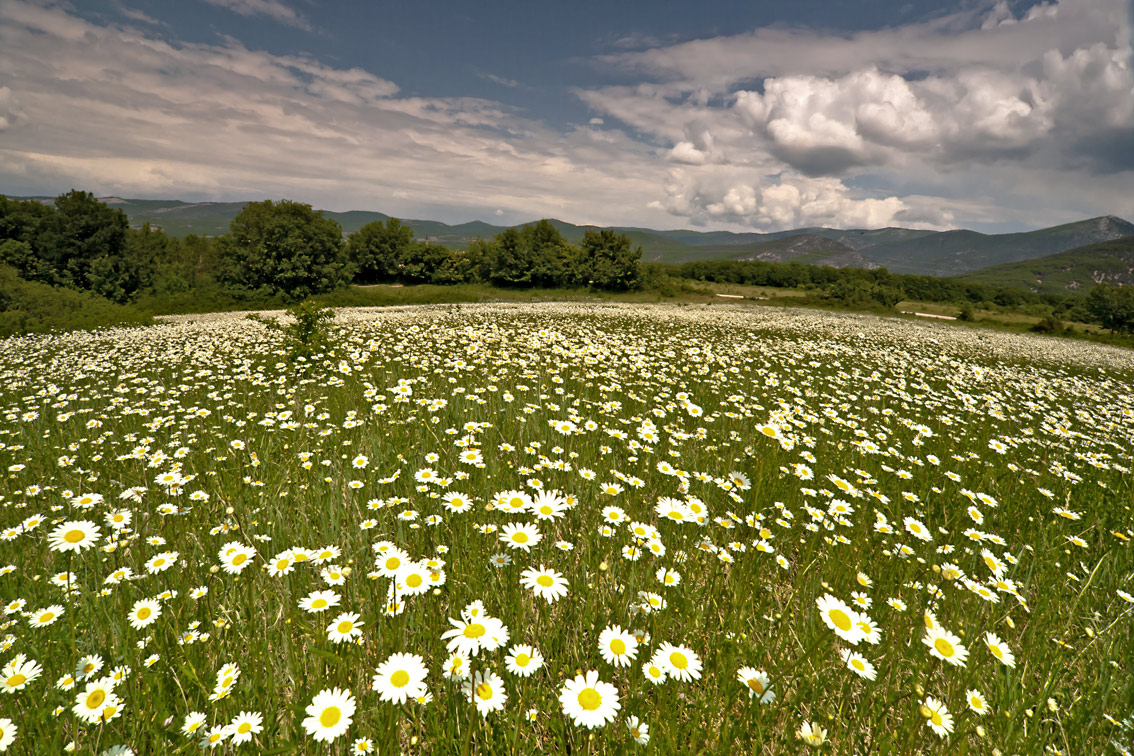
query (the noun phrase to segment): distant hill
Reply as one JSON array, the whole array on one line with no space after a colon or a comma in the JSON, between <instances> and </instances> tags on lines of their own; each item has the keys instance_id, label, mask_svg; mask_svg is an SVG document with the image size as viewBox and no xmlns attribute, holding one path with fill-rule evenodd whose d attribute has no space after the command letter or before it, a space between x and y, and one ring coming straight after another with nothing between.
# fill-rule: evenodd
<instances>
[{"instance_id":1,"label":"distant hill","mask_svg":"<svg viewBox=\"0 0 1134 756\"><path fill-rule=\"evenodd\" d=\"M944 231L904 241L888 242L861 249L868 257L896 273L913 273L938 276L954 276L995 265L1037 258L1086 245L1134 235L1134 224L1113 216L1105 216L1029 232L989 235L967 230Z\"/></svg>"},{"instance_id":2,"label":"distant hill","mask_svg":"<svg viewBox=\"0 0 1134 756\"><path fill-rule=\"evenodd\" d=\"M1134 285L1134 235L1122 238L1084 246L1035 259L984 268L965 275L964 279L994 285L1026 288L1034 292L1061 294L1084 293L1097 284L1105 282L1129 286Z\"/></svg>"},{"instance_id":3,"label":"distant hill","mask_svg":"<svg viewBox=\"0 0 1134 756\"><path fill-rule=\"evenodd\" d=\"M812 265L874 269L880 266L845 243L816 234L806 233L749 244L719 245L699 247L700 251L712 251L717 259L731 259L740 261L789 262Z\"/></svg>"},{"instance_id":4,"label":"distant hill","mask_svg":"<svg viewBox=\"0 0 1134 756\"><path fill-rule=\"evenodd\" d=\"M839 229L812 227L769 233L704 232L687 229L659 230L636 227L612 227L642 247L644 261L674 263L710 260L770 259L844 267L873 268L883 266L894 272L940 276L959 276L996 265L1032 260L1084 246L1134 235L1134 224L1113 216L1105 216L1029 232L990 235L962 229L941 232L893 227L878 229ZM125 211L134 227L148 222L177 237L192 234L211 236L224 234L245 202L191 202L106 197L101 200ZM454 225L426 219L401 219L415 231L415 237L461 249L477 238L490 239L507 228L480 221ZM369 222L386 220L389 216L377 211L323 212L340 223L345 233L353 233ZM552 219L553 226L572 244L581 241L586 231L601 229ZM54 197L21 198L52 202Z\"/></svg>"}]
</instances>

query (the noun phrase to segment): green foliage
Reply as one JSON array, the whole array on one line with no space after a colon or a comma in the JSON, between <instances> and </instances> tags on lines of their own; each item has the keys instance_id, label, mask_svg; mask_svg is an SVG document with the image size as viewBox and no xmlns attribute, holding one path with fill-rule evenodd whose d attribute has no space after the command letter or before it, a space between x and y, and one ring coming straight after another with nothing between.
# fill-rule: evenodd
<instances>
[{"instance_id":1,"label":"green foliage","mask_svg":"<svg viewBox=\"0 0 1134 756\"><path fill-rule=\"evenodd\" d=\"M581 245L580 272L582 276L590 285L603 290L624 291L637 288L641 285L642 275L640 264L642 253L641 246L633 247L630 238L624 234L616 234L613 230L605 229L599 232L587 231Z\"/></svg>"},{"instance_id":2,"label":"green foliage","mask_svg":"<svg viewBox=\"0 0 1134 756\"><path fill-rule=\"evenodd\" d=\"M22 333L57 330L62 331L93 328L114 325L141 324L152 322L150 317L137 309L116 304L94 294L23 280L11 266L0 264L0 338Z\"/></svg>"},{"instance_id":3,"label":"green foliage","mask_svg":"<svg viewBox=\"0 0 1134 756\"><path fill-rule=\"evenodd\" d=\"M960 311L957 317L959 320L967 322L972 322L976 320L975 309L972 302L966 300L961 305Z\"/></svg>"},{"instance_id":4,"label":"green foliage","mask_svg":"<svg viewBox=\"0 0 1134 756\"><path fill-rule=\"evenodd\" d=\"M312 210L311 206L286 200L276 201L251 202L233 219L229 233L219 241L219 280L239 295L258 294L280 294L293 300L336 289L349 283L353 272L348 259L339 224Z\"/></svg>"},{"instance_id":5,"label":"green foliage","mask_svg":"<svg viewBox=\"0 0 1134 756\"><path fill-rule=\"evenodd\" d=\"M1134 287L1119 287L1108 284L1101 284L1092 290L1086 300L1086 308L1096 322L1112 330L1125 333L1134 333Z\"/></svg>"},{"instance_id":6,"label":"green foliage","mask_svg":"<svg viewBox=\"0 0 1134 756\"><path fill-rule=\"evenodd\" d=\"M378 221L367 224L350 236L347 246L348 255L356 270L355 283L372 284L397 280L403 257L414 243L414 233L412 228L403 224L396 218L389 218L385 223Z\"/></svg>"},{"instance_id":7,"label":"green foliage","mask_svg":"<svg viewBox=\"0 0 1134 756\"><path fill-rule=\"evenodd\" d=\"M54 208L35 202L0 201L0 262L11 266L26 280L90 291L119 303L131 301L152 282L157 265L170 241L165 235L146 226L140 231L130 231L125 214L100 202L91 193L74 190L57 198Z\"/></svg>"},{"instance_id":8,"label":"green foliage","mask_svg":"<svg viewBox=\"0 0 1134 756\"><path fill-rule=\"evenodd\" d=\"M846 278L835 281L826 288L826 296L846 306L853 307L863 307L880 306L884 308L892 308L903 298L901 290L888 285L852 278Z\"/></svg>"}]
</instances>

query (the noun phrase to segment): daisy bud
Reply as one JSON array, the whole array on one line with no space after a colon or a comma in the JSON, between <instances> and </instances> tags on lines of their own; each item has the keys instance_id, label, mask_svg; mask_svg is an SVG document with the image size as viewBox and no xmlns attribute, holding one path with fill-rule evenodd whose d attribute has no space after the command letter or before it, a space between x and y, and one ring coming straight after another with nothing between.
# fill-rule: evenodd
<instances>
[{"instance_id":1,"label":"daisy bud","mask_svg":"<svg viewBox=\"0 0 1134 756\"><path fill-rule=\"evenodd\" d=\"M604 562L601 562L599 566L599 570L604 572L608 570L609 566L607 562L603 561Z\"/></svg>"},{"instance_id":2,"label":"daisy bud","mask_svg":"<svg viewBox=\"0 0 1134 756\"><path fill-rule=\"evenodd\" d=\"M226 514L231 515L234 513L234 508L230 506L225 509Z\"/></svg>"},{"instance_id":3,"label":"daisy bud","mask_svg":"<svg viewBox=\"0 0 1134 756\"><path fill-rule=\"evenodd\" d=\"M210 566L209 571L211 574L215 574L219 571L219 567L217 565L214 565Z\"/></svg>"}]
</instances>

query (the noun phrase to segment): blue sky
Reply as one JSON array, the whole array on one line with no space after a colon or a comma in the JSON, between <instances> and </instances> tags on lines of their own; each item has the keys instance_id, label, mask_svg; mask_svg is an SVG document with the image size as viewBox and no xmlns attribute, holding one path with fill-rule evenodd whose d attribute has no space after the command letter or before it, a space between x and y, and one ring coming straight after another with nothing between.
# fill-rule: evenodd
<instances>
[{"instance_id":1,"label":"blue sky","mask_svg":"<svg viewBox=\"0 0 1134 756\"><path fill-rule=\"evenodd\" d=\"M1129 0L970 0L960 3L885 0L768 2L316 2L312 0L48 1L0 0L0 192L53 194L75 186L106 195L212 200L288 197L329 209L373 209L408 217L514 223L542 217L608 225L773 230L805 226L970 228L992 231L1032 228L1103 214L1134 217L1134 99L1131 74L1131 12Z\"/></svg>"}]
</instances>

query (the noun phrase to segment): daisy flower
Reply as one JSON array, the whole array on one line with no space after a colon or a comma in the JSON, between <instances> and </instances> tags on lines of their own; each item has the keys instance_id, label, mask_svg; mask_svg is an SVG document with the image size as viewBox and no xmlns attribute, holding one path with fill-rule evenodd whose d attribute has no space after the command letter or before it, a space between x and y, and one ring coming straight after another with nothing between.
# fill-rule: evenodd
<instances>
[{"instance_id":1,"label":"daisy flower","mask_svg":"<svg viewBox=\"0 0 1134 756\"><path fill-rule=\"evenodd\" d=\"M541 668L544 663L544 658L539 650L530 645L524 644L519 644L512 647L505 658L505 664L508 672L518 676L529 677Z\"/></svg>"},{"instance_id":2,"label":"daisy flower","mask_svg":"<svg viewBox=\"0 0 1134 756\"><path fill-rule=\"evenodd\" d=\"M232 743L239 745L252 740L253 736L262 732L263 715L257 712L247 712L241 711L228 726Z\"/></svg>"},{"instance_id":3,"label":"daisy flower","mask_svg":"<svg viewBox=\"0 0 1134 756\"><path fill-rule=\"evenodd\" d=\"M927 720L927 724L942 740L953 731L953 718L943 703L931 697L927 697L919 707L918 711Z\"/></svg>"},{"instance_id":4,"label":"daisy flower","mask_svg":"<svg viewBox=\"0 0 1134 756\"><path fill-rule=\"evenodd\" d=\"M508 698L502 679L491 670L476 673L472 678L465 681L462 687L463 694L475 705L478 712L485 718L492 712L503 708Z\"/></svg>"},{"instance_id":5,"label":"daisy flower","mask_svg":"<svg viewBox=\"0 0 1134 756\"><path fill-rule=\"evenodd\" d=\"M298 602L299 608L309 613L320 613L325 611L338 605L341 599L340 595L330 590L325 590L321 591L313 591L303 598Z\"/></svg>"},{"instance_id":6,"label":"daisy flower","mask_svg":"<svg viewBox=\"0 0 1134 756\"><path fill-rule=\"evenodd\" d=\"M0 752L6 752L14 741L18 732L17 726L8 718L0 718Z\"/></svg>"},{"instance_id":7,"label":"daisy flower","mask_svg":"<svg viewBox=\"0 0 1134 756\"><path fill-rule=\"evenodd\" d=\"M638 652L638 641L633 635L625 631L619 626L609 626L603 630L599 637L598 644L600 653L606 662L617 667L628 667L635 659Z\"/></svg>"},{"instance_id":8,"label":"daisy flower","mask_svg":"<svg viewBox=\"0 0 1134 756\"><path fill-rule=\"evenodd\" d=\"M737 671L737 680L747 687L750 699L758 697L761 704L770 704L775 700L776 694L772 689L771 680L764 670L758 670L752 667L744 666Z\"/></svg>"},{"instance_id":9,"label":"daisy flower","mask_svg":"<svg viewBox=\"0 0 1134 756\"><path fill-rule=\"evenodd\" d=\"M91 521L70 521L62 523L51 532L48 539L49 547L54 551L79 553L94 546L100 538L101 529Z\"/></svg>"},{"instance_id":10,"label":"daisy flower","mask_svg":"<svg viewBox=\"0 0 1134 756\"><path fill-rule=\"evenodd\" d=\"M698 655L690 648L683 646L675 646L664 641L654 655L654 660L664 668L668 677L685 682L700 679L701 675L702 663Z\"/></svg>"},{"instance_id":11,"label":"daisy flower","mask_svg":"<svg viewBox=\"0 0 1134 756\"><path fill-rule=\"evenodd\" d=\"M987 632L984 639L989 650L1001 663L1010 668L1015 668L1015 659L1014 655L1007 645L995 633Z\"/></svg>"},{"instance_id":12,"label":"daisy flower","mask_svg":"<svg viewBox=\"0 0 1134 756\"><path fill-rule=\"evenodd\" d=\"M649 730L649 725L640 721L637 716L632 716L627 718L626 723L627 728L635 742L641 745L647 745L650 739Z\"/></svg>"},{"instance_id":13,"label":"daisy flower","mask_svg":"<svg viewBox=\"0 0 1134 756\"><path fill-rule=\"evenodd\" d=\"M499 539L511 548L528 551L542 540L542 536L534 524L526 523L510 523L503 526Z\"/></svg>"},{"instance_id":14,"label":"daisy flower","mask_svg":"<svg viewBox=\"0 0 1134 756\"><path fill-rule=\"evenodd\" d=\"M427 692L425 681L428 671L421 656L415 654L395 653L377 667L372 679L372 689L378 692L381 701L397 704L404 703L407 699L422 696Z\"/></svg>"},{"instance_id":15,"label":"daisy flower","mask_svg":"<svg viewBox=\"0 0 1134 756\"><path fill-rule=\"evenodd\" d=\"M981 692L975 689L970 689L966 691L966 701L970 710L980 716L986 716L989 712L987 701Z\"/></svg>"},{"instance_id":16,"label":"daisy flower","mask_svg":"<svg viewBox=\"0 0 1134 756\"><path fill-rule=\"evenodd\" d=\"M598 672L593 670L583 674L577 675L574 679L565 681L560 691L559 699L564 714L570 718L576 726L583 726L590 729L604 726L613 720L621 708L618 690L614 686L599 679Z\"/></svg>"},{"instance_id":17,"label":"daisy flower","mask_svg":"<svg viewBox=\"0 0 1134 756\"><path fill-rule=\"evenodd\" d=\"M335 688L330 690L324 690L315 695L312 701L305 710L308 715L302 722L304 729L317 742L331 742L345 733L350 726L356 709L356 702L351 692Z\"/></svg>"},{"instance_id":18,"label":"daisy flower","mask_svg":"<svg viewBox=\"0 0 1134 756\"><path fill-rule=\"evenodd\" d=\"M42 627L50 625L57 621L64 611L62 605L53 605L46 608L31 612L29 616L29 624L33 627Z\"/></svg>"},{"instance_id":19,"label":"daisy flower","mask_svg":"<svg viewBox=\"0 0 1134 756\"><path fill-rule=\"evenodd\" d=\"M359 621L360 617L358 613L345 612L336 617L327 627L327 635L329 640L335 643L350 642L361 636L361 629L364 623Z\"/></svg>"},{"instance_id":20,"label":"daisy flower","mask_svg":"<svg viewBox=\"0 0 1134 756\"><path fill-rule=\"evenodd\" d=\"M859 613L840 600L828 594L815 600L823 622L843 640L853 645L858 645L866 636L859 626Z\"/></svg>"},{"instance_id":21,"label":"daisy flower","mask_svg":"<svg viewBox=\"0 0 1134 756\"><path fill-rule=\"evenodd\" d=\"M129 621L131 626L135 629L142 629L154 623L160 616L162 612L161 606L158 602L151 599L142 599L135 602L129 613Z\"/></svg>"},{"instance_id":22,"label":"daisy flower","mask_svg":"<svg viewBox=\"0 0 1134 756\"><path fill-rule=\"evenodd\" d=\"M533 591L537 597L545 599L550 605L567 594L569 584L562 574L541 564L539 569L529 568L521 573L521 585Z\"/></svg>"},{"instance_id":23,"label":"daisy flower","mask_svg":"<svg viewBox=\"0 0 1134 756\"><path fill-rule=\"evenodd\" d=\"M923 642L930 650L930 654L955 666L966 667L965 662L968 656L968 651L961 643L960 639L942 627L927 628Z\"/></svg>"},{"instance_id":24,"label":"daisy flower","mask_svg":"<svg viewBox=\"0 0 1134 756\"><path fill-rule=\"evenodd\" d=\"M850 651L848 648L841 651L841 656L848 669L849 669L867 680L874 681L877 675L874 665L859 653Z\"/></svg>"},{"instance_id":25,"label":"daisy flower","mask_svg":"<svg viewBox=\"0 0 1134 756\"><path fill-rule=\"evenodd\" d=\"M24 654L17 654L0 672L0 692L11 694L24 688L42 674L43 668L34 660L28 660Z\"/></svg>"}]
</instances>

